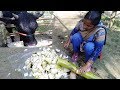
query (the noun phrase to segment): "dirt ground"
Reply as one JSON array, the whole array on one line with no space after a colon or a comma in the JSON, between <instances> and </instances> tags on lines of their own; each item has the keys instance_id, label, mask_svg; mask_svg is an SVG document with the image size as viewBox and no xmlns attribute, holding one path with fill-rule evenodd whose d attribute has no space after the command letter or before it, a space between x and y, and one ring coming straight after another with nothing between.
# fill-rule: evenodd
<instances>
[{"instance_id":1,"label":"dirt ground","mask_svg":"<svg viewBox=\"0 0 120 90\"><path fill-rule=\"evenodd\" d=\"M47 27L47 29L45 31L41 30L42 26L40 24L40 27L38 31L36 32L41 32L44 34L36 34L37 41L38 40L42 39L47 40L52 39L52 46L53 48L57 48L64 52L71 57L72 53L72 47L71 45L69 50L64 49L63 45L71 31L75 26L80 19L80 16L78 12L76 13L78 14L74 14L74 18L72 17L68 18L70 17L65 18L67 17L60 18L60 19L64 25L68 28L68 30L62 25L58 19L56 19L52 22L54 23L49 26L51 27ZM32 54L32 52L40 50L37 48L27 48L27 50L25 53L26 48L7 48L9 47L5 48L1 47L0 50L0 79L24 79L23 74L23 73L18 70L15 69L19 68L17 67L23 65L25 58L24 60L20 60L20 57L25 57L25 55ZM96 72L94 72L102 78L105 79L112 79L116 78L113 74L116 73L115 71L113 72L108 71L108 70L105 65L105 62L98 59L93 66ZM79 61L82 60L84 60L84 55L82 54ZM119 78L120 74L116 75L118 76L117 78ZM83 63L81 62L77 63L80 64ZM18 41L18 36L16 37L17 39ZM105 56L103 55L103 60ZM102 53L104 54L104 52Z\"/></svg>"}]
</instances>

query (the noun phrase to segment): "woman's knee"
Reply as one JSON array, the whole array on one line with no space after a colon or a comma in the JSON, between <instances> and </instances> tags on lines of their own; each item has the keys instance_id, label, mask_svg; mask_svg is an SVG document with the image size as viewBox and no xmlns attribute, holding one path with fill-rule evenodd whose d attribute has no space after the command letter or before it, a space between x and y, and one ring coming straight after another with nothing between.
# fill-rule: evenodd
<instances>
[{"instance_id":1,"label":"woman's knee","mask_svg":"<svg viewBox=\"0 0 120 90\"><path fill-rule=\"evenodd\" d=\"M77 41L82 42L82 37L80 33L78 33L74 34L71 38L71 43L73 41Z\"/></svg>"},{"instance_id":2,"label":"woman's knee","mask_svg":"<svg viewBox=\"0 0 120 90\"><path fill-rule=\"evenodd\" d=\"M85 52L89 53L94 51L94 43L93 42L89 42L85 44L84 47Z\"/></svg>"}]
</instances>

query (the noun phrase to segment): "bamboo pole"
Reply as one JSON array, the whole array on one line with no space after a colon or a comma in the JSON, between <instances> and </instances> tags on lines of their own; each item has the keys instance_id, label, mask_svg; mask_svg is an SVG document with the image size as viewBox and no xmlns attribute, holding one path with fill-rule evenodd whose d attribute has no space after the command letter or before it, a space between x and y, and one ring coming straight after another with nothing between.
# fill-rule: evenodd
<instances>
[{"instance_id":1,"label":"bamboo pole","mask_svg":"<svg viewBox=\"0 0 120 90\"><path fill-rule=\"evenodd\" d=\"M57 16L50 12L51 15L54 15L55 18L67 29L65 30L69 30L63 23Z\"/></svg>"},{"instance_id":2,"label":"bamboo pole","mask_svg":"<svg viewBox=\"0 0 120 90\"><path fill-rule=\"evenodd\" d=\"M77 74L87 79L102 79L91 72L82 73L78 72L79 68L78 66L67 60L66 59L58 58L57 65L61 66L68 69Z\"/></svg>"}]
</instances>

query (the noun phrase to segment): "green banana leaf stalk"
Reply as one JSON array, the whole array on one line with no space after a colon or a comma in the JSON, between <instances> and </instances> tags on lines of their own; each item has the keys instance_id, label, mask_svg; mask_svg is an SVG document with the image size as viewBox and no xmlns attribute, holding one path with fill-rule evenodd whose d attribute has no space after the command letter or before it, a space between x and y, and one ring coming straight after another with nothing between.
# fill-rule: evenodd
<instances>
[{"instance_id":1,"label":"green banana leaf stalk","mask_svg":"<svg viewBox=\"0 0 120 90\"><path fill-rule=\"evenodd\" d=\"M62 67L66 68L75 73L87 79L102 79L91 72L82 73L78 72L79 68L78 66L67 60L66 59L58 58L57 65L61 66Z\"/></svg>"}]
</instances>

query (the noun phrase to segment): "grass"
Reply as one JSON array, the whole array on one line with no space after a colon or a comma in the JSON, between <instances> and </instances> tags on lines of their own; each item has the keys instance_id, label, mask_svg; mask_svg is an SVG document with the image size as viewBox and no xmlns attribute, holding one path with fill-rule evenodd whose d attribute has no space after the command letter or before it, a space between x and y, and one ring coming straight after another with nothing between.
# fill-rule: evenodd
<instances>
[{"instance_id":1,"label":"grass","mask_svg":"<svg viewBox=\"0 0 120 90\"><path fill-rule=\"evenodd\" d=\"M118 18L116 21L115 19L114 25L118 27L120 27L120 20Z\"/></svg>"},{"instance_id":2,"label":"grass","mask_svg":"<svg viewBox=\"0 0 120 90\"><path fill-rule=\"evenodd\" d=\"M120 64L119 66L120 62L120 38L119 40L120 36L120 31L118 30L114 30L110 29L108 32L107 37L107 41L105 47L104 45L103 54L103 60L100 62L98 59L95 64L94 63L95 67L98 67L99 69L98 73L101 74L102 77L105 78L120 78Z\"/></svg>"},{"instance_id":3,"label":"grass","mask_svg":"<svg viewBox=\"0 0 120 90\"><path fill-rule=\"evenodd\" d=\"M120 36L120 31L111 31L113 30L108 31L108 32L106 45L104 46L103 53L103 58L101 62L98 58L94 64L94 67L98 69L97 70L96 74L97 74L104 79L109 79L107 78L111 79L116 78L120 78L120 38L119 40Z\"/></svg>"},{"instance_id":4,"label":"grass","mask_svg":"<svg viewBox=\"0 0 120 90\"><path fill-rule=\"evenodd\" d=\"M45 32L49 30L52 30L52 26L50 25L40 25L37 29L36 31L41 32Z\"/></svg>"}]
</instances>

